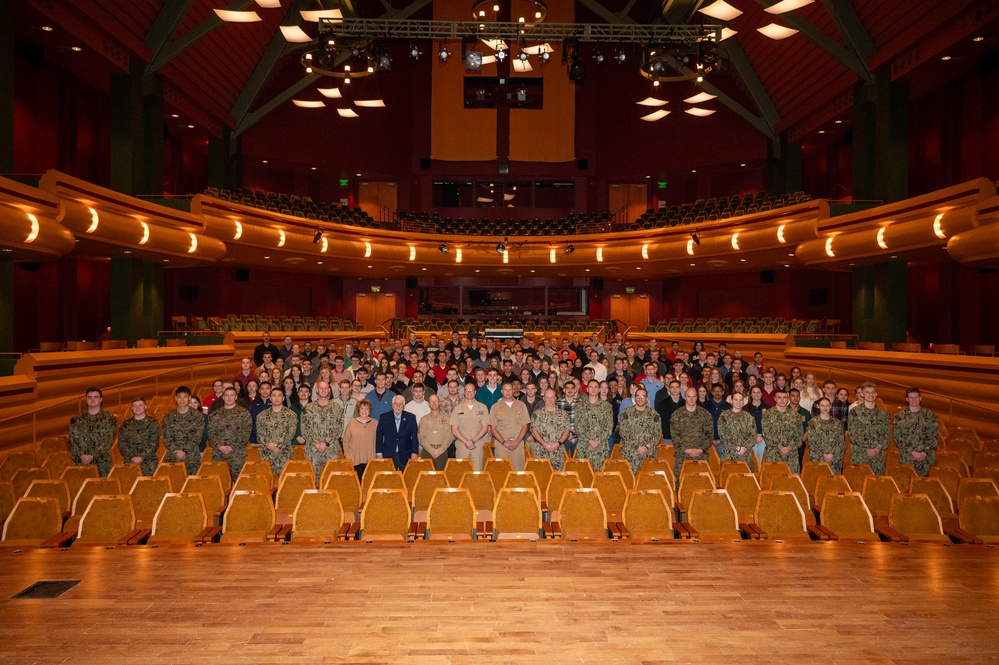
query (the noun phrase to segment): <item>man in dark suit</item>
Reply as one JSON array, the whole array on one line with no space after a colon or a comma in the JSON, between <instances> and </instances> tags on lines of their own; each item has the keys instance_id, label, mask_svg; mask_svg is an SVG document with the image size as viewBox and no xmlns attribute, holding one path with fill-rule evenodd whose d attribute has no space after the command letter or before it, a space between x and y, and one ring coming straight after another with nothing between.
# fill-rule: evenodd
<instances>
[{"instance_id":1,"label":"man in dark suit","mask_svg":"<svg viewBox=\"0 0 999 665\"><path fill-rule=\"evenodd\" d=\"M409 459L415 459L419 454L418 428L415 416L411 413L404 411L405 403L405 398L399 394L392 398L392 409L379 417L376 433L376 457L381 458L387 458L394 459L396 468L403 471Z\"/></svg>"}]
</instances>

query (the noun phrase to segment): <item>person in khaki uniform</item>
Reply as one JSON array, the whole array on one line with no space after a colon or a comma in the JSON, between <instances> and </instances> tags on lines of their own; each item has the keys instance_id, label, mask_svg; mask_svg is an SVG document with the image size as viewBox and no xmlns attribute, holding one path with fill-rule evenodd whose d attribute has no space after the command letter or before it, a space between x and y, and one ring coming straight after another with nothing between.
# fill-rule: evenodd
<instances>
[{"instance_id":1,"label":"person in khaki uniform","mask_svg":"<svg viewBox=\"0 0 999 665\"><path fill-rule=\"evenodd\" d=\"M485 438L489 429L489 412L485 405L475 399L476 389L475 384L466 384L464 388L465 399L453 409L450 419L451 430L455 438L456 457L460 459L471 458L476 471L483 471Z\"/></svg>"},{"instance_id":2,"label":"person in khaki uniform","mask_svg":"<svg viewBox=\"0 0 999 665\"><path fill-rule=\"evenodd\" d=\"M454 443L454 436L451 429L449 417L441 409L441 399L435 394L431 394L427 402L431 411L420 419L418 427L418 437L421 450L421 457L432 459L436 471L444 471L448 457L448 452Z\"/></svg>"},{"instance_id":3,"label":"person in khaki uniform","mask_svg":"<svg viewBox=\"0 0 999 665\"><path fill-rule=\"evenodd\" d=\"M491 430L494 442L494 453L497 458L509 458L515 471L524 471L526 456L524 450L524 441L531 423L531 418L524 403L514 398L513 393L513 383L503 383L501 389L501 399L491 408L490 415Z\"/></svg>"}]
</instances>

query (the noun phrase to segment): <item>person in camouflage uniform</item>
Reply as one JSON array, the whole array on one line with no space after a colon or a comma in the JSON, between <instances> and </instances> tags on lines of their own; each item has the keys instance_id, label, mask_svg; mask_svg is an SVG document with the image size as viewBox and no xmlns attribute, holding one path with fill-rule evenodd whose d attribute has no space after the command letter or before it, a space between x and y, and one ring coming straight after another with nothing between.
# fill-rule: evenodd
<instances>
[{"instance_id":1,"label":"person in camouflage uniform","mask_svg":"<svg viewBox=\"0 0 999 665\"><path fill-rule=\"evenodd\" d=\"M637 383L632 396L634 404L624 409L619 418L619 431L621 439L621 456L629 462L634 474L638 473L644 460L648 458L655 459L657 455L657 447L662 438L662 428L660 415L648 404L648 391ZM701 409L708 418L709 428L712 424L711 416Z\"/></svg>"},{"instance_id":2,"label":"person in camouflage uniform","mask_svg":"<svg viewBox=\"0 0 999 665\"><path fill-rule=\"evenodd\" d=\"M305 446L306 458L312 461L318 487L322 471L328 461L341 458L341 439L345 426L345 414L339 404L329 399L333 388L326 382L320 381L316 384L317 400L305 406L302 413L300 427Z\"/></svg>"},{"instance_id":3,"label":"person in camouflage uniform","mask_svg":"<svg viewBox=\"0 0 999 665\"><path fill-rule=\"evenodd\" d=\"M600 386L599 381L591 380L587 386L587 399L580 402L576 408L576 433L578 438L577 453L577 458L589 460L594 470L598 472L602 471L603 465L609 454L609 440L613 430L614 419L610 402L600 400L599 394Z\"/></svg>"},{"instance_id":4,"label":"person in camouflage uniform","mask_svg":"<svg viewBox=\"0 0 999 665\"><path fill-rule=\"evenodd\" d=\"M911 464L918 475L925 478L928 474L929 469L935 462L935 453L939 440L939 425L936 416L930 411L921 407L921 394L918 388L909 388L906 393L907 407L894 415L894 437L899 450L899 464Z\"/></svg>"},{"instance_id":5,"label":"person in camouflage uniform","mask_svg":"<svg viewBox=\"0 0 999 665\"><path fill-rule=\"evenodd\" d=\"M298 416L292 409L284 407L284 398L283 389L274 386L269 396L271 407L258 414L256 424L258 441L261 459L270 463L273 475L279 477L283 470L286 463L292 456L292 443L298 427Z\"/></svg>"},{"instance_id":6,"label":"person in camouflage uniform","mask_svg":"<svg viewBox=\"0 0 999 665\"><path fill-rule=\"evenodd\" d=\"M163 442L168 451L164 461L185 463L188 475L196 475L201 463L200 443L204 437L205 427L204 414L190 407L191 394L187 386L179 386L175 392L174 399L177 407L163 418L162 427Z\"/></svg>"},{"instance_id":7,"label":"person in camouflage uniform","mask_svg":"<svg viewBox=\"0 0 999 665\"><path fill-rule=\"evenodd\" d=\"M674 411L671 417L670 429L675 449L676 458L674 472L676 479L679 480L684 460L702 460L707 461L709 457L709 449L713 444L713 433L714 425L713 420L709 412L698 404L697 390L693 388L687 388L684 393L684 406Z\"/></svg>"},{"instance_id":8,"label":"person in camouflage uniform","mask_svg":"<svg viewBox=\"0 0 999 665\"><path fill-rule=\"evenodd\" d=\"M550 388L545 391L544 398L545 407L535 411L532 417L531 432L529 443L533 457L549 459L555 471L563 471L565 460L564 443L571 436L569 414L557 407L557 394L554 389Z\"/></svg>"},{"instance_id":9,"label":"person in camouflage uniform","mask_svg":"<svg viewBox=\"0 0 999 665\"><path fill-rule=\"evenodd\" d=\"M818 415L814 416L809 420L807 429L808 437L809 461L817 463L827 462L834 475L842 474L845 449L845 441L843 425L839 420L831 415L831 402L828 398L823 396L815 404Z\"/></svg>"},{"instance_id":10,"label":"person in camouflage uniform","mask_svg":"<svg viewBox=\"0 0 999 665\"><path fill-rule=\"evenodd\" d=\"M222 396L223 406L210 413L208 424L208 439L213 451L213 461L227 461L233 482L238 478L246 459L247 447L253 424L252 418L248 410L236 404L237 395L233 386L225 387Z\"/></svg>"},{"instance_id":11,"label":"person in camouflage uniform","mask_svg":"<svg viewBox=\"0 0 999 665\"><path fill-rule=\"evenodd\" d=\"M793 474L798 474L801 470L797 451L802 444L802 438L804 434L804 421L801 415L788 407L789 403L789 396L786 389L777 388L774 397L776 406L766 410L762 415L763 438L766 442L766 447L764 453L764 460L774 462L786 462Z\"/></svg>"},{"instance_id":12,"label":"person in camouflage uniform","mask_svg":"<svg viewBox=\"0 0 999 665\"><path fill-rule=\"evenodd\" d=\"M722 447L721 461L745 461L755 473L752 455L753 448L757 440L757 435L755 418L748 412L743 410L745 403L745 398L742 393L734 392L731 397L731 409L720 413L718 423L718 430Z\"/></svg>"},{"instance_id":13,"label":"person in camouflage uniform","mask_svg":"<svg viewBox=\"0 0 999 665\"><path fill-rule=\"evenodd\" d=\"M126 463L140 464L143 476L151 476L155 471L159 462L157 455L160 433L160 424L146 413L146 401L141 397L134 399L131 405L133 416L123 422L118 431L118 442L119 450Z\"/></svg>"},{"instance_id":14,"label":"person in camouflage uniform","mask_svg":"<svg viewBox=\"0 0 999 665\"><path fill-rule=\"evenodd\" d=\"M885 475L885 460L884 453L890 443L890 417L887 411L876 403L877 389L874 383L866 382L860 386L863 403L851 409L848 416L848 430L851 441L851 464L868 464L876 475Z\"/></svg>"},{"instance_id":15,"label":"person in camouflage uniform","mask_svg":"<svg viewBox=\"0 0 999 665\"><path fill-rule=\"evenodd\" d=\"M76 465L97 465L100 477L106 477L109 473L112 465L111 448L114 442L117 425L116 418L110 413L101 409L102 399L102 391L98 388L89 388L86 392L87 409L71 418L68 439L73 460Z\"/></svg>"}]
</instances>

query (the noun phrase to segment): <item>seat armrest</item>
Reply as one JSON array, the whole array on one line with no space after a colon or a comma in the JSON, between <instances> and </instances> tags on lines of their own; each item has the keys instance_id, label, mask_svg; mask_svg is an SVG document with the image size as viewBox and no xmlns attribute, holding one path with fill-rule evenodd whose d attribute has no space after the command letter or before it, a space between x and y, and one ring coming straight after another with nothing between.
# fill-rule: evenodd
<instances>
[{"instance_id":1,"label":"seat armrest","mask_svg":"<svg viewBox=\"0 0 999 665\"><path fill-rule=\"evenodd\" d=\"M278 535L284 526L283 524L275 524L272 528L266 535L265 540L269 542L274 542L278 537Z\"/></svg>"},{"instance_id":2,"label":"seat armrest","mask_svg":"<svg viewBox=\"0 0 999 665\"><path fill-rule=\"evenodd\" d=\"M687 534L685 537L691 539L700 537L696 529L688 522L684 522L680 524L681 528L685 530Z\"/></svg>"},{"instance_id":3,"label":"seat armrest","mask_svg":"<svg viewBox=\"0 0 999 665\"><path fill-rule=\"evenodd\" d=\"M151 529L136 529L125 538L125 545L136 545L145 544L148 539L151 535Z\"/></svg>"},{"instance_id":4,"label":"seat armrest","mask_svg":"<svg viewBox=\"0 0 999 665\"><path fill-rule=\"evenodd\" d=\"M41 543L40 548L60 548L69 546L76 538L76 532L68 531L63 531Z\"/></svg>"},{"instance_id":5,"label":"seat armrest","mask_svg":"<svg viewBox=\"0 0 999 665\"><path fill-rule=\"evenodd\" d=\"M612 539L619 539L623 537L622 533L618 526L618 522L614 521L607 521L607 529Z\"/></svg>"},{"instance_id":6,"label":"seat armrest","mask_svg":"<svg viewBox=\"0 0 999 665\"><path fill-rule=\"evenodd\" d=\"M887 526L880 525L875 527L875 530L878 534L891 542L908 542L909 538L903 534Z\"/></svg>"},{"instance_id":7,"label":"seat armrest","mask_svg":"<svg viewBox=\"0 0 999 665\"><path fill-rule=\"evenodd\" d=\"M623 522L618 522L614 524L616 529L619 533L619 537L623 539L627 539L631 536L630 532L626 526Z\"/></svg>"},{"instance_id":8,"label":"seat armrest","mask_svg":"<svg viewBox=\"0 0 999 665\"><path fill-rule=\"evenodd\" d=\"M817 539L826 541L837 540L837 537L827 528L821 525L809 525L807 528L808 532Z\"/></svg>"},{"instance_id":9,"label":"seat armrest","mask_svg":"<svg viewBox=\"0 0 999 665\"><path fill-rule=\"evenodd\" d=\"M949 528L944 530L945 534L958 543L967 544L983 544L984 541L967 531L959 528Z\"/></svg>"},{"instance_id":10,"label":"seat armrest","mask_svg":"<svg viewBox=\"0 0 999 665\"><path fill-rule=\"evenodd\" d=\"M347 534L347 540L353 540L357 539L358 534L360 530L361 524L360 522L354 522L350 524L350 528Z\"/></svg>"},{"instance_id":11,"label":"seat armrest","mask_svg":"<svg viewBox=\"0 0 999 665\"><path fill-rule=\"evenodd\" d=\"M293 525L292 523L287 523L282 525L281 529L279 530L275 540L279 542L290 540L289 539Z\"/></svg>"},{"instance_id":12,"label":"seat armrest","mask_svg":"<svg viewBox=\"0 0 999 665\"><path fill-rule=\"evenodd\" d=\"M195 542L206 543L210 543L216 540L221 533L221 527L217 526L209 526L200 532L195 538Z\"/></svg>"},{"instance_id":13,"label":"seat armrest","mask_svg":"<svg viewBox=\"0 0 999 665\"><path fill-rule=\"evenodd\" d=\"M738 528L743 534L745 538L753 540L768 539L767 533L761 529L758 525L750 523L739 523Z\"/></svg>"}]
</instances>

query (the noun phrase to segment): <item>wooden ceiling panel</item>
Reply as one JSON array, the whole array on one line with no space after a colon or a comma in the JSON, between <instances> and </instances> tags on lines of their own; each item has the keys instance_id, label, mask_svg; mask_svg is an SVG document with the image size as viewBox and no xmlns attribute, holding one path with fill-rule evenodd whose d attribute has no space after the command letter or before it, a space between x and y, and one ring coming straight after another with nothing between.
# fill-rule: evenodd
<instances>
[{"instance_id":1,"label":"wooden ceiling panel","mask_svg":"<svg viewBox=\"0 0 999 665\"><path fill-rule=\"evenodd\" d=\"M125 30L140 41L145 41L147 35L162 7L169 0L128 0L128 11L116 11L115 16Z\"/></svg>"}]
</instances>

